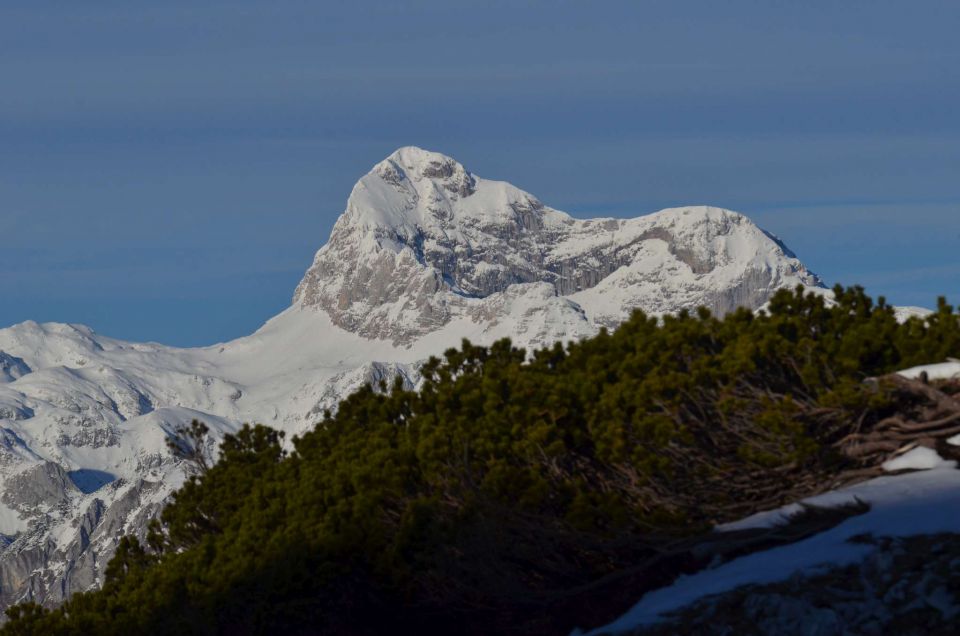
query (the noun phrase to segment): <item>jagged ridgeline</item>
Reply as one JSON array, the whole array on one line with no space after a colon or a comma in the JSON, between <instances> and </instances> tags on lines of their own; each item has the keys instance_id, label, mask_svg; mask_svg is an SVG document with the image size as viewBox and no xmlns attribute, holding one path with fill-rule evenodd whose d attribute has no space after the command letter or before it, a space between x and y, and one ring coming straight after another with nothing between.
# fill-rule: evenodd
<instances>
[{"instance_id":1,"label":"jagged ridgeline","mask_svg":"<svg viewBox=\"0 0 960 636\"><path fill-rule=\"evenodd\" d=\"M931 316L900 321L882 298L874 304L860 288L836 289L833 302L802 289L777 292L763 313L740 309L718 319L705 310L656 320L638 312L617 329L586 340L527 353L503 339L486 348L465 343L424 364L420 390L370 385L353 393L286 451L279 433L262 426L247 427L224 440L219 463L196 471L168 504L145 545L125 537L109 565L103 590L77 594L55 611L28 604L12 608L2 634L161 634L568 633L574 627L602 624L629 606L643 591L684 570L690 558L670 549L722 522L829 488L879 462L876 439L866 440L890 414L915 406L900 384L882 377L896 369L960 354L959 318L943 300Z\"/></svg>"}]
</instances>

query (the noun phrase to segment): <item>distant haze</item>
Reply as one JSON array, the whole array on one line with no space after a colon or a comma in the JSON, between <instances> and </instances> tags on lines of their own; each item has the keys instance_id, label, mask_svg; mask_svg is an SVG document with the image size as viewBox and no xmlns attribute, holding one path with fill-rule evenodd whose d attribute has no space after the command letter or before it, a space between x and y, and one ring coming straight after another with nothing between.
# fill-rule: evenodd
<instances>
[{"instance_id":1,"label":"distant haze","mask_svg":"<svg viewBox=\"0 0 960 636\"><path fill-rule=\"evenodd\" d=\"M960 37L960 2L469 2L239 2L3 2L0 11L0 327L24 320L80 322L110 336L178 345L209 344L247 334L289 304L294 288L338 217L356 180L399 146L412 144L447 153L483 177L508 180L552 206L579 216L633 216L676 205L707 204L741 211L775 234L828 283L858 283L898 304L931 306L940 293L960 303Z\"/></svg>"}]
</instances>

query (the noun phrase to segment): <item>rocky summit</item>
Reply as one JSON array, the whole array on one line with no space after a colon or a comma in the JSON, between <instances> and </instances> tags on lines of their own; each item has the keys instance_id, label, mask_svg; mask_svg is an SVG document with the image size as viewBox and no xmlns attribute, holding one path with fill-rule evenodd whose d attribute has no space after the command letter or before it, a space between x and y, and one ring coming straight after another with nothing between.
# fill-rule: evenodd
<instances>
[{"instance_id":1,"label":"rocky summit","mask_svg":"<svg viewBox=\"0 0 960 636\"><path fill-rule=\"evenodd\" d=\"M407 146L390 155L357 183L329 241L318 253L295 294L294 304L324 310L338 327L366 336L405 345L454 321L466 319L478 323L494 321L507 303L499 297L519 298L531 296L531 305L551 309L585 325L579 331L590 331L588 325L616 326L636 307L657 315L703 305L720 314L739 306L758 307L778 288L800 284L814 286L820 283L781 242L736 212L703 206L670 209L631 219L577 219L543 204L539 199L505 182L482 179L445 155ZM553 337L570 335L561 329Z\"/></svg>"},{"instance_id":2,"label":"rocky summit","mask_svg":"<svg viewBox=\"0 0 960 636\"><path fill-rule=\"evenodd\" d=\"M144 536L147 523L184 479L184 469L171 457L165 442L173 431L195 418L205 421L217 435L236 430L241 422L258 422L292 433L303 431L348 393L366 383L398 378L409 387L418 384L418 363L467 337L480 343L507 336L526 348L580 338L617 324L637 308L658 315L706 306L721 314L739 306L759 308L778 288L821 284L781 242L738 213L710 207L681 207L631 219L574 219L508 183L482 179L446 155L404 147L374 167L352 190L346 209L297 288L292 305L250 336L204 348L182 349L114 340L79 325L22 323L0 332L0 607L28 599L49 605L102 583L104 568L123 534Z\"/></svg>"}]
</instances>

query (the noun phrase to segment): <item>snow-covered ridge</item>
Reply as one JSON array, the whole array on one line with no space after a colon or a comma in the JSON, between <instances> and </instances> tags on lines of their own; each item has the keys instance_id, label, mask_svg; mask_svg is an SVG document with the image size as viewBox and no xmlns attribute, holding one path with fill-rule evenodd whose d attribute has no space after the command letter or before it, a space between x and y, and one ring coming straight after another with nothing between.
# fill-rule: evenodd
<instances>
[{"instance_id":1,"label":"snow-covered ridge","mask_svg":"<svg viewBox=\"0 0 960 636\"><path fill-rule=\"evenodd\" d=\"M29 597L48 604L97 584L121 534L143 533L147 522L184 478L165 447L167 434L194 418L203 420L220 436L245 422L260 422L293 434L304 431L351 391L368 382L401 377L410 387L418 383L417 363L467 338L484 344L505 336L526 348L589 336L624 319L635 307L656 314L705 305L722 312L737 306L760 307L777 288L820 284L786 247L738 213L707 207L676 208L633 219L576 220L507 183L481 179L447 156L404 147L380 163L355 186L345 211L296 290L293 305L250 336L206 348L182 349L110 339L82 326L25 322L0 332L0 546L0 607Z\"/></svg>"},{"instance_id":2,"label":"snow-covered ridge","mask_svg":"<svg viewBox=\"0 0 960 636\"><path fill-rule=\"evenodd\" d=\"M820 286L820 281L777 239L737 212L704 206L674 208L631 219L600 218L582 221L545 205L534 196L504 182L481 179L446 155L404 147L377 165L357 183L328 243L320 250L295 293L294 304L326 311L337 325L360 334L406 344L459 318L477 314L482 302L517 285L536 283L552 286L552 292L582 308L587 323L610 326L622 321L636 306L656 315L704 304L720 314L739 306L760 307L777 288L799 285Z\"/></svg>"}]
</instances>

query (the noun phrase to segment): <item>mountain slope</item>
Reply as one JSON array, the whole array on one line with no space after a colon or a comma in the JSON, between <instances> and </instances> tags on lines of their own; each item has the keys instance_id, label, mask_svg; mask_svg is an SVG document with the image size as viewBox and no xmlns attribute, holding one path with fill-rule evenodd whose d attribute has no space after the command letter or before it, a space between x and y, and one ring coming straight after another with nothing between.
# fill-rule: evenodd
<instances>
[{"instance_id":1,"label":"mountain slope","mask_svg":"<svg viewBox=\"0 0 960 636\"><path fill-rule=\"evenodd\" d=\"M956 373L956 365L915 367L960 351L960 319L945 302L928 318L900 322L891 306L873 302L859 288L837 289L829 302L820 294L780 290L761 314L742 309L720 319L702 312L655 320L638 312L613 332L529 354L501 340L488 347L465 344L423 364L419 389L357 390L284 453L277 431L247 426L223 441L221 461L201 470L175 494L149 538L148 550L125 536L108 568L103 590L70 600L57 612L19 605L5 634L194 634L569 633L576 626L605 625L644 594L664 587L686 572L702 593L745 573L785 577L798 566L863 555L863 533L955 529L956 459L960 384L936 378ZM770 528L759 513L889 471L936 466L950 469L946 481L896 478L896 492L888 491L889 478L839 494L840 508L790 506L788 526ZM200 433L180 447L192 458ZM746 518L721 532L711 528Z\"/></svg>"},{"instance_id":2,"label":"mountain slope","mask_svg":"<svg viewBox=\"0 0 960 636\"><path fill-rule=\"evenodd\" d=\"M355 186L344 213L336 223L329 242L318 253L295 294L294 304L323 308L339 326L363 335L406 344L460 317L486 315L482 302L519 284L548 284L547 290L583 306L588 323L612 325L622 321L635 306L660 315L703 304L720 314L739 306L761 306L778 287L820 283L779 241L762 231L741 214L710 207L674 208L639 218L577 220L509 184L479 178L449 157L415 148L402 148L380 163ZM576 307L557 301L555 311L575 319Z\"/></svg>"},{"instance_id":3,"label":"mountain slope","mask_svg":"<svg viewBox=\"0 0 960 636\"><path fill-rule=\"evenodd\" d=\"M343 397L363 384L400 377L408 387L419 382L417 363L465 338L484 343L506 336L525 347L581 338L622 321L635 307L657 315L706 305L722 313L736 306L760 307L777 288L820 283L783 245L736 212L704 207L677 208L634 219L576 220L509 184L481 179L450 158L414 148L402 148L378 165L355 186L345 211L296 290L293 305L250 336L207 348L183 349L113 340L82 326L26 322L0 331L0 530L5 547L0 555L0 607L28 597L49 604L102 582L103 568L122 533L143 533L147 522L183 478L183 470L170 456L164 442L175 429L198 417L219 435L236 430L241 422L256 421L294 434L306 430Z\"/></svg>"}]
</instances>

